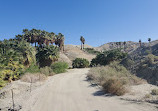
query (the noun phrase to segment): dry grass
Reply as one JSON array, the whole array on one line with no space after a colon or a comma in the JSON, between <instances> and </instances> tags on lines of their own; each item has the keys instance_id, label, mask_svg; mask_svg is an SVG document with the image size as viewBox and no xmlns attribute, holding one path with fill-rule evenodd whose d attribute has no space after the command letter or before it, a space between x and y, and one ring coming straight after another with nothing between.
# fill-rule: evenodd
<instances>
[{"instance_id":1,"label":"dry grass","mask_svg":"<svg viewBox=\"0 0 158 111\"><path fill-rule=\"evenodd\" d=\"M126 91L125 86L130 85L140 84L144 82L145 82L145 81L131 74L130 73L130 72L126 70L126 68L120 65L116 62L115 62L111 63L111 64L107 66L97 67L91 69L88 74L88 78L92 80L96 83L102 86L105 91L109 93L111 93L117 95L123 95L127 90Z\"/></svg>"},{"instance_id":2,"label":"dry grass","mask_svg":"<svg viewBox=\"0 0 158 111\"><path fill-rule=\"evenodd\" d=\"M21 81L26 82L32 83L30 82L34 83L39 81L43 81L47 78L46 75L38 73L35 74L27 73L21 77Z\"/></svg>"}]
</instances>

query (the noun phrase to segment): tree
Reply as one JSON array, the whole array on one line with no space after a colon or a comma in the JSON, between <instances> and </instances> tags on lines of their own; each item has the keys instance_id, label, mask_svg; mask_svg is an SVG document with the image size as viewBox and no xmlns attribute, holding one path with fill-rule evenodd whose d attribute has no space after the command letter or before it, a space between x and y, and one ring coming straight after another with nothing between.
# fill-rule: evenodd
<instances>
[{"instance_id":1,"label":"tree","mask_svg":"<svg viewBox=\"0 0 158 111\"><path fill-rule=\"evenodd\" d=\"M49 66L54 62L58 60L58 48L53 46L54 45L49 45L51 46L46 46L42 48L38 47L37 49L38 51L36 55L37 62L41 68L42 67Z\"/></svg>"},{"instance_id":2,"label":"tree","mask_svg":"<svg viewBox=\"0 0 158 111\"><path fill-rule=\"evenodd\" d=\"M150 47L151 38L148 38L149 44Z\"/></svg>"},{"instance_id":3,"label":"tree","mask_svg":"<svg viewBox=\"0 0 158 111\"><path fill-rule=\"evenodd\" d=\"M116 42L117 49L118 49L119 43L120 42Z\"/></svg>"},{"instance_id":4,"label":"tree","mask_svg":"<svg viewBox=\"0 0 158 111\"><path fill-rule=\"evenodd\" d=\"M33 47L31 47L29 43L24 40L20 41L11 39L10 40L6 40L2 41L3 45L4 46L0 45L0 49L2 49L5 51L1 53L0 54L0 79L5 80L11 81L14 80L18 79L23 72L24 71L24 67L28 67L31 64L36 62L35 59L35 51Z\"/></svg>"},{"instance_id":5,"label":"tree","mask_svg":"<svg viewBox=\"0 0 158 111\"><path fill-rule=\"evenodd\" d=\"M61 51L63 49L64 52L64 35L60 33L57 34L59 35L56 35L55 43L59 48Z\"/></svg>"},{"instance_id":6,"label":"tree","mask_svg":"<svg viewBox=\"0 0 158 111\"><path fill-rule=\"evenodd\" d=\"M81 50L84 49L85 40L83 36L80 37L81 45ZM82 46L83 46L83 47L82 48Z\"/></svg>"},{"instance_id":7,"label":"tree","mask_svg":"<svg viewBox=\"0 0 158 111\"><path fill-rule=\"evenodd\" d=\"M140 46L141 48L141 38L139 41Z\"/></svg>"},{"instance_id":8,"label":"tree","mask_svg":"<svg viewBox=\"0 0 158 111\"><path fill-rule=\"evenodd\" d=\"M39 46L42 47L45 45L48 45L46 46L50 45L51 42L51 44L55 43L55 33L52 32L50 33L46 31L42 30L33 29L29 30L27 29L23 29L23 34L22 35L18 34L20 35L16 35L15 39L19 41L21 41L23 39L32 44L35 44L35 48L37 46L37 42Z\"/></svg>"},{"instance_id":9,"label":"tree","mask_svg":"<svg viewBox=\"0 0 158 111\"><path fill-rule=\"evenodd\" d=\"M53 32L52 31L49 35L51 40L50 41L50 42L53 46L53 43L55 43L55 33Z\"/></svg>"},{"instance_id":10,"label":"tree","mask_svg":"<svg viewBox=\"0 0 158 111\"><path fill-rule=\"evenodd\" d=\"M148 38L149 44L151 42L151 38Z\"/></svg>"},{"instance_id":11,"label":"tree","mask_svg":"<svg viewBox=\"0 0 158 111\"><path fill-rule=\"evenodd\" d=\"M150 53L152 51L151 44L151 38L148 38L149 43Z\"/></svg>"},{"instance_id":12,"label":"tree","mask_svg":"<svg viewBox=\"0 0 158 111\"><path fill-rule=\"evenodd\" d=\"M118 42L118 43L120 47L121 50L121 42Z\"/></svg>"},{"instance_id":13,"label":"tree","mask_svg":"<svg viewBox=\"0 0 158 111\"><path fill-rule=\"evenodd\" d=\"M124 47L124 51L125 51L126 41L123 42Z\"/></svg>"}]
</instances>

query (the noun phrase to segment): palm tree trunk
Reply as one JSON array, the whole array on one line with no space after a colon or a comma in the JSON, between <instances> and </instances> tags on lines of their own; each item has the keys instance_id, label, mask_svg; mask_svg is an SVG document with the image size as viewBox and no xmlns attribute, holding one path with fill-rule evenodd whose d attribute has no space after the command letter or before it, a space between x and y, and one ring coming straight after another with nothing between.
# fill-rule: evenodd
<instances>
[{"instance_id":1,"label":"palm tree trunk","mask_svg":"<svg viewBox=\"0 0 158 111\"><path fill-rule=\"evenodd\" d=\"M2 49L3 51L3 55L4 53L4 47Z\"/></svg>"},{"instance_id":2,"label":"palm tree trunk","mask_svg":"<svg viewBox=\"0 0 158 111\"><path fill-rule=\"evenodd\" d=\"M64 43L63 45L63 52L64 50Z\"/></svg>"},{"instance_id":3,"label":"palm tree trunk","mask_svg":"<svg viewBox=\"0 0 158 111\"><path fill-rule=\"evenodd\" d=\"M82 41L81 43L81 51L82 49Z\"/></svg>"},{"instance_id":4,"label":"palm tree trunk","mask_svg":"<svg viewBox=\"0 0 158 111\"><path fill-rule=\"evenodd\" d=\"M84 43L83 45L83 50L84 48Z\"/></svg>"},{"instance_id":5,"label":"palm tree trunk","mask_svg":"<svg viewBox=\"0 0 158 111\"><path fill-rule=\"evenodd\" d=\"M124 46L124 52L125 50L125 44Z\"/></svg>"}]
</instances>

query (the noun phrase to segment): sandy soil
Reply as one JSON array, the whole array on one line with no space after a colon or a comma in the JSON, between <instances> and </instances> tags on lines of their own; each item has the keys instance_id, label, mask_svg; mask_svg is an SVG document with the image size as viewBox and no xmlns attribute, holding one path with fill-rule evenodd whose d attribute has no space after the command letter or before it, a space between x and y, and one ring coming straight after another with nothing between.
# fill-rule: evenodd
<instances>
[{"instance_id":1,"label":"sandy soil","mask_svg":"<svg viewBox=\"0 0 158 111\"><path fill-rule=\"evenodd\" d=\"M100 88L94 85L87 81L86 77L86 73L87 73L89 69L72 69L68 71L68 72L50 77L45 82L39 83L35 83L37 84L32 86L32 91L27 91L19 96L20 95L15 96L15 102L16 106L20 105L22 109L19 111L158 111L158 110L155 106L155 105L144 102L139 102L121 100L120 97L116 96L112 96L104 94L103 93L100 89ZM4 107L7 103L5 103L7 99L8 98L4 99L0 99L0 108ZM29 83L24 83L22 82L24 84L28 84L29 87ZM20 82L21 81L17 81L19 85ZM10 98L7 100L11 100Z\"/></svg>"}]
</instances>

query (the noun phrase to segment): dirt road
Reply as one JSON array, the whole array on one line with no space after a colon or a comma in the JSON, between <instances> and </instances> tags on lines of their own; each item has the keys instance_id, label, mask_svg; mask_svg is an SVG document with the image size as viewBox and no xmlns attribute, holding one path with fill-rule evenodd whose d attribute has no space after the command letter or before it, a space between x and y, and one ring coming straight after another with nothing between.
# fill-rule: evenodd
<instances>
[{"instance_id":1,"label":"dirt road","mask_svg":"<svg viewBox=\"0 0 158 111\"><path fill-rule=\"evenodd\" d=\"M37 100L33 102L35 104L30 105L28 100L22 110L25 111L29 110L34 111L156 111L156 109L147 105L146 103L140 104L129 102L122 100L121 100L116 96L106 96L101 94L99 90L99 88L91 86L91 84L87 81L86 80L86 73L87 73L89 69L74 69L70 70L66 73L53 76L41 89L37 90L38 94L35 94L35 92L32 93L32 98L37 99Z\"/></svg>"}]
</instances>

